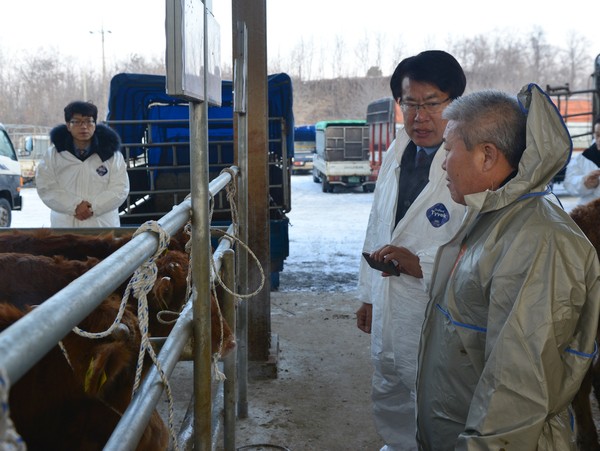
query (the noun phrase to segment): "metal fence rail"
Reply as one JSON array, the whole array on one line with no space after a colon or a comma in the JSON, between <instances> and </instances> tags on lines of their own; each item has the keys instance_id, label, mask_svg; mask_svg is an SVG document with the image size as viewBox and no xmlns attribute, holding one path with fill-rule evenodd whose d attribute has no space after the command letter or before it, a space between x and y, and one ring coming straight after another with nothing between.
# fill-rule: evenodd
<instances>
[{"instance_id":1,"label":"metal fence rail","mask_svg":"<svg viewBox=\"0 0 600 451\"><path fill-rule=\"evenodd\" d=\"M144 232L134 237L126 244L59 292L51 297L21 319L0 333L0 367L5 371L10 384L14 384L66 335L85 318L141 265L157 251L158 237L154 232ZM105 449L134 449L142 434L164 388L155 368L152 368L144 380L138 392ZM159 354L159 361L166 375L170 375L192 330L191 316L193 303L190 299ZM156 222L172 236L190 220L191 200L187 199ZM231 172L224 172L212 181L208 187L210 194L214 196L231 182L239 170L233 166ZM223 240L223 246L228 246L227 241ZM204 343L211 343L208 338ZM212 412L204 412L206 416ZM209 317L206 324L210 325Z\"/></svg>"}]
</instances>

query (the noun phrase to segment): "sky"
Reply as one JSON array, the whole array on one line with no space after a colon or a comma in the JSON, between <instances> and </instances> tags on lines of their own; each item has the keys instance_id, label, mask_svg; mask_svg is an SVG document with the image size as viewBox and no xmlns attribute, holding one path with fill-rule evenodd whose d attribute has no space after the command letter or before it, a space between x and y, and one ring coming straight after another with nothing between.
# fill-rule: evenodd
<instances>
[{"instance_id":1,"label":"sky","mask_svg":"<svg viewBox=\"0 0 600 451\"><path fill-rule=\"evenodd\" d=\"M301 40L315 47L333 49L336 39L342 39L350 49L362 40L380 36L390 48L401 48L405 54L412 54L428 48L444 48L448 39L456 39L501 31L514 36L530 32L536 27L543 29L550 44L562 46L569 31L575 31L590 41L590 61L600 52L600 34L598 30L598 14L591 14L584 6L555 8L541 0L504 0L500 2L486 2L471 0L429 0L420 7L418 3L407 3L396 0L372 0L368 2L352 0L304 0L300 2L285 0L267 0L267 23L268 55L270 59L277 56L287 57ZM12 56L19 55L22 51L35 52L39 49L57 49L62 56L69 57L83 65L102 66L102 38L104 37L104 56L106 64L137 54L149 57L163 58L165 45L165 0L111 0L80 2L72 0L11 0L3 2L0 18L0 51ZM221 28L221 54L227 65L231 59L231 2L227 0L212 0L213 12Z\"/></svg>"}]
</instances>

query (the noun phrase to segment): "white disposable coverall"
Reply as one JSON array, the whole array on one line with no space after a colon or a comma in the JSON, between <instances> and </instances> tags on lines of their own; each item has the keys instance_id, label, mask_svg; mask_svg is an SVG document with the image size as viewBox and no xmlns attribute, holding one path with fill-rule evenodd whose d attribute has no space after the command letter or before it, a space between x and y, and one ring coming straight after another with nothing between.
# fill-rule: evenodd
<instances>
[{"instance_id":1,"label":"white disposable coverall","mask_svg":"<svg viewBox=\"0 0 600 451\"><path fill-rule=\"evenodd\" d=\"M580 153L574 156L568 164L563 185L568 192L574 196L579 196L578 205L584 205L600 197L600 185L595 188L585 188L583 178L592 171L600 169L594 162L593 162Z\"/></svg>"},{"instance_id":2,"label":"white disposable coverall","mask_svg":"<svg viewBox=\"0 0 600 451\"><path fill-rule=\"evenodd\" d=\"M429 451L464 450L564 451L576 449L567 410L594 356L600 300L600 267L595 250L567 213L544 195L545 187L568 158L571 146L569 134L553 104L537 86L531 85L521 92L519 99L528 110L527 127L527 144L515 177L500 189L466 196L467 216L456 237L441 248L435 262L430 301L427 308L419 354L417 382L417 424L420 449Z\"/></svg>"},{"instance_id":3,"label":"white disposable coverall","mask_svg":"<svg viewBox=\"0 0 600 451\"><path fill-rule=\"evenodd\" d=\"M394 225L397 200L401 158L410 140L403 129L385 154L378 177L363 250L369 253L387 244L406 247L419 257L423 275L422 280L403 274L399 276L385 277L362 261L359 276L359 293L364 301L373 305L371 341L371 352L374 371L372 386L373 409L376 428L390 450L406 450L416 449L414 389L418 344L425 308L428 298L428 288L433 263L438 247L449 240L456 233L465 212L465 207L454 202L446 186L445 173L441 166L445 156L443 149L438 149L431 165L428 183L399 223Z\"/></svg>"},{"instance_id":4,"label":"white disposable coverall","mask_svg":"<svg viewBox=\"0 0 600 451\"><path fill-rule=\"evenodd\" d=\"M126 170L126 164L122 154L118 151L110 158L103 162L97 154L93 154L84 161L80 160L68 151L57 152L55 147L51 146L38 166L36 176L36 184L38 193L43 202L51 209L51 226L59 228L120 227L118 208L125 200L129 191L129 181ZM83 200L90 202L94 213L92 217L82 222L74 217L75 208Z\"/></svg>"}]
</instances>

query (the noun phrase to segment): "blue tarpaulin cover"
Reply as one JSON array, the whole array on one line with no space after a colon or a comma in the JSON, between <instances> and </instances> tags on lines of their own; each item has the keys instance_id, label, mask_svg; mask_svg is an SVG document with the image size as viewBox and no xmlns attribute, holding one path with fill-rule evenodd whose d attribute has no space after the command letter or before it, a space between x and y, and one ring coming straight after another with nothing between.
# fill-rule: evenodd
<instances>
[{"instance_id":1,"label":"blue tarpaulin cover","mask_svg":"<svg viewBox=\"0 0 600 451\"><path fill-rule=\"evenodd\" d=\"M185 167L190 161L189 144L189 103L185 100L166 94L166 77L159 75L120 73L112 78L110 88L107 121L152 121L162 119L172 121L166 124L155 123L150 127L146 124L110 124L119 135L123 143L130 144L143 143L145 139L152 143L176 142L185 144L176 146L177 165L184 168L173 168L173 150L169 147L148 147L148 162L150 166L170 166L153 171L152 175L157 181L160 174L189 172ZM222 81L222 106L208 106L209 127L208 131L210 171L216 176L222 168L233 164L233 85L231 81ZM284 118L286 126L285 135L288 159L293 157L294 141L293 93L291 80L287 74L282 73L268 76L268 113L270 118ZM283 262L289 254L288 219L283 212L271 211L270 233L272 288L278 288L278 272L283 269ZM270 196L277 205L283 205L282 166L269 164ZM282 133L280 121L269 121L269 152L282 158L282 146L280 142ZM136 179L131 182L133 187L142 184L138 189L147 189L149 181ZM143 152L143 147L130 147L130 156L134 157ZM150 200L145 204L151 209L153 204ZM181 122L171 122L180 118Z\"/></svg>"},{"instance_id":2,"label":"blue tarpaulin cover","mask_svg":"<svg viewBox=\"0 0 600 451\"><path fill-rule=\"evenodd\" d=\"M166 94L166 77L161 75L121 73L111 79L107 121L124 120L172 119L189 119L189 109L187 101ZM284 117L289 131L294 129L292 81L285 72L268 76L268 103L269 117ZM209 140L233 140L233 83L224 79L222 83L222 103L221 107L209 106L208 111L209 119L227 119L230 121L212 122L209 126ZM153 132L152 141L157 142L189 141L188 125L182 123L181 127L172 125ZM141 143L144 136L145 125L118 125L113 126L124 143ZM279 126L274 124L269 126L269 140L280 138ZM287 142L288 156L293 156L293 133L287 133ZM269 146L269 151L281 155L281 146L272 142Z\"/></svg>"},{"instance_id":3,"label":"blue tarpaulin cover","mask_svg":"<svg viewBox=\"0 0 600 451\"><path fill-rule=\"evenodd\" d=\"M315 141L316 137L316 132L315 125L303 125L295 127L294 132L294 141Z\"/></svg>"}]
</instances>

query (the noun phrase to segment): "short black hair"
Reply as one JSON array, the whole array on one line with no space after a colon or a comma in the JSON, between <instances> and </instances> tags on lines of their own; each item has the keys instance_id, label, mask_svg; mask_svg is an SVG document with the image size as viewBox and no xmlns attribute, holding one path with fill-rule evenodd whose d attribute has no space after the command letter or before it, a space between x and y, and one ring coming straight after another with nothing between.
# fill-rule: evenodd
<instances>
[{"instance_id":1,"label":"short black hair","mask_svg":"<svg viewBox=\"0 0 600 451\"><path fill-rule=\"evenodd\" d=\"M455 58L447 52L439 50L429 50L407 58L401 61L396 68L390 80L390 86L395 100L401 100L402 96L402 80L407 77L412 80L429 83L435 85L442 91L448 94L452 100L462 95L466 86L466 78L463 70L461 66Z\"/></svg>"},{"instance_id":2,"label":"short black hair","mask_svg":"<svg viewBox=\"0 0 600 451\"><path fill-rule=\"evenodd\" d=\"M69 122L75 114L79 114L85 117L92 117L95 123L97 120L98 110L96 106L90 102L82 101L73 101L64 108L64 112L65 122Z\"/></svg>"}]
</instances>

